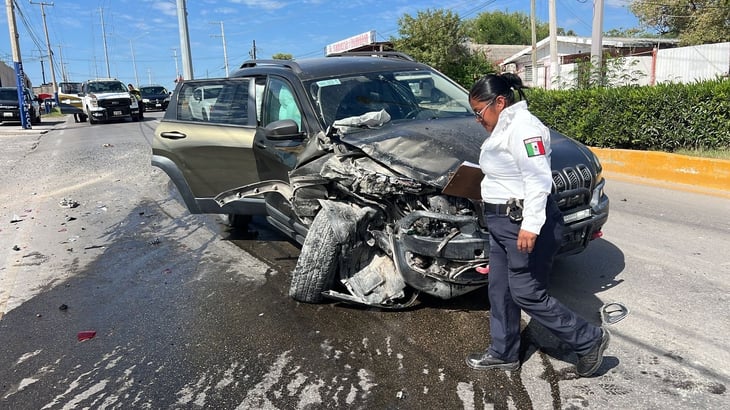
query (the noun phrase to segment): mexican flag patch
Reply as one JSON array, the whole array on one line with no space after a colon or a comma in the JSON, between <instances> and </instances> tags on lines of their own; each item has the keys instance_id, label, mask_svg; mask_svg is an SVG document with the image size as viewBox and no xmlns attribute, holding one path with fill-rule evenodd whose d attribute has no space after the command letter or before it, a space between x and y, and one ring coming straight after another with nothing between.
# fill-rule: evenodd
<instances>
[{"instance_id":1,"label":"mexican flag patch","mask_svg":"<svg viewBox=\"0 0 730 410\"><path fill-rule=\"evenodd\" d=\"M545 155L545 150L543 142L540 137L534 137L532 138L526 139L522 142L524 142L528 157L538 156Z\"/></svg>"}]
</instances>

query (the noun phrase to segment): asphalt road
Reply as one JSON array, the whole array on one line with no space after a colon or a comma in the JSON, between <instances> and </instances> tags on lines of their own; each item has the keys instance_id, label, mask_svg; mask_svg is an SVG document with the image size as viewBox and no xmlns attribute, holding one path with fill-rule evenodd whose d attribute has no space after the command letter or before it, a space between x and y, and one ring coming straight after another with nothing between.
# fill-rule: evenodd
<instances>
[{"instance_id":1,"label":"asphalt road","mask_svg":"<svg viewBox=\"0 0 730 410\"><path fill-rule=\"evenodd\" d=\"M477 372L466 367L463 357L488 345L488 299L481 291L448 302L424 298L417 308L402 312L386 312L337 304L308 305L296 303L287 297L288 277L300 250L257 219L255 235L227 230L215 216L189 215L165 175L150 165L149 141L160 113L147 113L145 122L93 125L68 122L47 133L0 134L0 209L0 409L129 408L393 409L712 408L727 408L730 373L730 344L727 340L730 281L728 199L610 180L611 214L602 239L595 240L586 252L557 261L552 280L552 293L591 320L600 322L598 311L605 302L622 301L632 310L627 318L610 328L613 338L597 377L577 378L573 370L576 357L537 324L524 317L522 370ZM77 340L82 331L96 332L90 340Z\"/></svg>"}]
</instances>

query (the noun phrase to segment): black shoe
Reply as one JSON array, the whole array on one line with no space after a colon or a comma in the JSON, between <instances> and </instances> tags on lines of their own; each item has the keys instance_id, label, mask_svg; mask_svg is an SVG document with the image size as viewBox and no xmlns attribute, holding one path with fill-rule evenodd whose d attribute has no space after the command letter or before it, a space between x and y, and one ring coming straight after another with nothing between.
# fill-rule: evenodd
<instances>
[{"instance_id":1,"label":"black shoe","mask_svg":"<svg viewBox=\"0 0 730 410\"><path fill-rule=\"evenodd\" d=\"M586 377L593 375L601 366L603 359L603 354L609 344L610 338L610 334L606 328L601 328L602 335L599 341L593 346L589 352L584 355L578 355L578 361L576 365L576 371L579 376Z\"/></svg>"},{"instance_id":2,"label":"black shoe","mask_svg":"<svg viewBox=\"0 0 730 410\"><path fill-rule=\"evenodd\" d=\"M468 366L474 369L480 370L497 369L513 371L520 369L520 362L518 361L510 362L496 358L487 353L473 353L467 356L466 361Z\"/></svg>"}]
</instances>

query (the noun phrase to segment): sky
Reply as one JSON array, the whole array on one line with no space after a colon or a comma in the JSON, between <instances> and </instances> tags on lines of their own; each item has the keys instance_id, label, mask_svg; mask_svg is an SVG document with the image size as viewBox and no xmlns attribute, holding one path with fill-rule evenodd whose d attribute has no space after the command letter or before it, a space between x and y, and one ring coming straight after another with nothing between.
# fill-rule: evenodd
<instances>
[{"instance_id":1,"label":"sky","mask_svg":"<svg viewBox=\"0 0 730 410\"><path fill-rule=\"evenodd\" d=\"M489 0L485 1L437 0L338 0L187 0L187 21L194 78L226 77L225 61L227 57L230 74L250 57L255 43L257 58L264 59L278 53L287 53L298 59L323 56L326 45L372 30L376 31L376 41L386 41L392 37L398 37L398 19L407 14L415 17L418 11L447 9L465 19L475 18L479 13L497 11L530 13L530 0ZM176 0L15 0L15 13L23 68L35 86L52 81L42 14L43 8L54 61L56 81L78 81L108 76L136 85L159 84L174 90L176 73L184 73ZM593 0L555 0L558 26L589 38L592 32ZM629 0L604 0L604 18L603 31L639 27L638 19L628 10ZM4 31L0 36L0 59L12 67L13 63L9 31ZM547 23L549 19L548 0L536 0L537 21ZM0 17L3 26L8 27L8 17L6 11Z\"/></svg>"}]
</instances>

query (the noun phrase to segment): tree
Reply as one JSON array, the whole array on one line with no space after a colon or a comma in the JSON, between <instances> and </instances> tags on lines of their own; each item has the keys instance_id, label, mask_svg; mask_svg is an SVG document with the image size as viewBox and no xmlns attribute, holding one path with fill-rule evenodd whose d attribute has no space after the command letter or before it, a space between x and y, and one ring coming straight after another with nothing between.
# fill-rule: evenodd
<instances>
[{"instance_id":1,"label":"tree","mask_svg":"<svg viewBox=\"0 0 730 410\"><path fill-rule=\"evenodd\" d=\"M663 36L674 38L679 38L681 45L694 45L730 41L730 5L727 0L678 0L658 2L654 0L636 0L630 4L630 9L637 17L642 24L656 31Z\"/></svg>"},{"instance_id":2,"label":"tree","mask_svg":"<svg viewBox=\"0 0 730 410\"><path fill-rule=\"evenodd\" d=\"M472 54L466 45L466 34L464 25L458 15L442 9L434 10L428 9L424 11L418 11L415 17L406 14L398 20L400 37L390 39L396 50L409 54L416 60L429 65L442 72L465 87L470 87L476 78L490 72L494 72L494 68L481 54Z\"/></svg>"},{"instance_id":3,"label":"tree","mask_svg":"<svg viewBox=\"0 0 730 410\"><path fill-rule=\"evenodd\" d=\"M293 55L289 53L275 53L277 54L272 55L272 59L283 60L293 60Z\"/></svg>"},{"instance_id":4,"label":"tree","mask_svg":"<svg viewBox=\"0 0 730 410\"><path fill-rule=\"evenodd\" d=\"M488 44L505 44L520 45L531 44L531 21L530 16L520 12L508 13L498 11L496 12L485 12L480 14L467 24L467 33L474 43ZM536 22L536 34L538 41L549 36L549 25L546 23Z\"/></svg>"}]
</instances>

